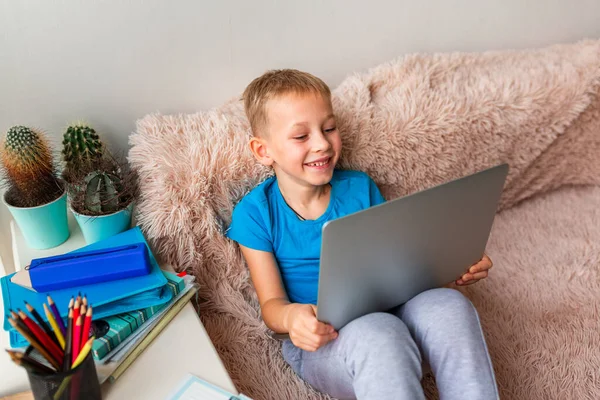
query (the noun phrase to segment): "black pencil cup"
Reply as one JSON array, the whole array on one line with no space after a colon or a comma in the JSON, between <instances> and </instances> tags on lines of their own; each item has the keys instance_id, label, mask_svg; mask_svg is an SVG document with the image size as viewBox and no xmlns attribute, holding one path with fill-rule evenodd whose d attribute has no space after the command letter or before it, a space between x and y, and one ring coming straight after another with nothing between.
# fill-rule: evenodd
<instances>
[{"instance_id":1,"label":"black pencil cup","mask_svg":"<svg viewBox=\"0 0 600 400\"><path fill-rule=\"evenodd\" d=\"M68 371L51 374L41 374L28 370L27 371L28 376L34 399L39 400L102 400L100 386L91 350L82 363L75 368Z\"/></svg>"}]
</instances>

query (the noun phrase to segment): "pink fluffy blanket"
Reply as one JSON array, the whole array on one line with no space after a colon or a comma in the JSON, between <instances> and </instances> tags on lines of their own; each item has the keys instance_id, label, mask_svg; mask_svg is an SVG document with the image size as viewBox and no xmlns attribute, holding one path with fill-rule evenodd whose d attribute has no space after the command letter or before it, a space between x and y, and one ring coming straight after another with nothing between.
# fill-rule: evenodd
<instances>
[{"instance_id":1,"label":"pink fluffy blanket","mask_svg":"<svg viewBox=\"0 0 600 400\"><path fill-rule=\"evenodd\" d=\"M484 282L464 290L480 312L503 398L552 398L566 388L581 398L600 398L600 381L596 366L589 370L569 370L571 363L592 356L598 361L598 310L600 296L590 288L580 289L564 284L565 279L598 281L599 259L587 250L585 241L598 240L598 204L596 200L595 231L581 210L598 198L598 190L567 206L570 220L560 219L561 203L543 208L542 194L566 185L600 184L600 41L584 41L569 45L556 45L542 50L410 55L348 77L333 92L334 108L343 137L343 156L339 167L364 170L374 178L388 199L403 195L504 162L510 163L510 171L497 218L512 227L506 231L495 226L488 248L497 270ZM189 115L149 115L138 121L137 130L131 137L130 161L140 173L142 194L137 209L139 222L161 260L195 273L201 286L200 316L238 388L255 399L290 399L323 398L294 375L281 358L278 342L272 339L260 318L259 308L244 262L235 244L221 234L230 221L232 207L249 190L272 173L254 161L248 149L249 127L239 98L213 110ZM573 252L587 251L589 265L567 270L564 263ZM578 243L568 241L582 219L588 229ZM539 217L547 212L561 220L560 231ZM435 398L431 376L423 381L429 396ZM556 279L536 279L534 275L550 271ZM595 334L569 335L593 327ZM569 305L561 308L555 303L563 299ZM532 200L513 208L521 201L536 196ZM557 328L548 331L548 320ZM575 351L556 351L564 346ZM551 357L570 357L561 361ZM592 309L585 302L595 302Z\"/></svg>"}]
</instances>

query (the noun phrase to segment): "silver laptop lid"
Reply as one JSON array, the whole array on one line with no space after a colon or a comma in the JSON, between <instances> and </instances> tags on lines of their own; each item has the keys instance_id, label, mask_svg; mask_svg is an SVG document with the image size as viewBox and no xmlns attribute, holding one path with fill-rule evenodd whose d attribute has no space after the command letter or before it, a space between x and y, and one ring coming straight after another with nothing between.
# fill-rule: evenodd
<instances>
[{"instance_id":1,"label":"silver laptop lid","mask_svg":"<svg viewBox=\"0 0 600 400\"><path fill-rule=\"evenodd\" d=\"M508 170L507 163L403 197L385 203L326 223L323 228L317 310L319 320L330 323L337 329L356 318L372 312L383 311L404 303L423 291L444 285L455 280L482 257L490 232Z\"/></svg>"}]
</instances>

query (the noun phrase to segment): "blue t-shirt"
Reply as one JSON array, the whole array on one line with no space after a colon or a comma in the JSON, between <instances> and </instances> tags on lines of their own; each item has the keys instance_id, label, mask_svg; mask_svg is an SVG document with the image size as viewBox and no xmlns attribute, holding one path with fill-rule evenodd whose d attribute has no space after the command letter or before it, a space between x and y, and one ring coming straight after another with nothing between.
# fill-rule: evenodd
<instances>
[{"instance_id":1,"label":"blue t-shirt","mask_svg":"<svg viewBox=\"0 0 600 400\"><path fill-rule=\"evenodd\" d=\"M243 246L250 248L273 253L278 264L284 287L291 302L317 304L320 251L321 247L322 227L325 222L383 203L385 200L374 182L367 174L357 171L335 170L331 182L330 201L327 210L317 220L301 220L287 204L280 191L275 177L271 177L260 184L245 196L234 208L231 224L225 235Z\"/></svg>"}]
</instances>

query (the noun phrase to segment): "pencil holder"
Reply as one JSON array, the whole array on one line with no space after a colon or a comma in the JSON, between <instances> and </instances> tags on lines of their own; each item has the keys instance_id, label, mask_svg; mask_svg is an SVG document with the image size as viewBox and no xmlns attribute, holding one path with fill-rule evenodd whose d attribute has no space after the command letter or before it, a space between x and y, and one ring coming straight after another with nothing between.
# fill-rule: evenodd
<instances>
[{"instance_id":1,"label":"pencil holder","mask_svg":"<svg viewBox=\"0 0 600 400\"><path fill-rule=\"evenodd\" d=\"M93 358L91 351L86 357L82 363L75 368L68 371L47 375L39 374L27 369L28 376L34 399L39 400L102 400L100 386Z\"/></svg>"}]
</instances>

